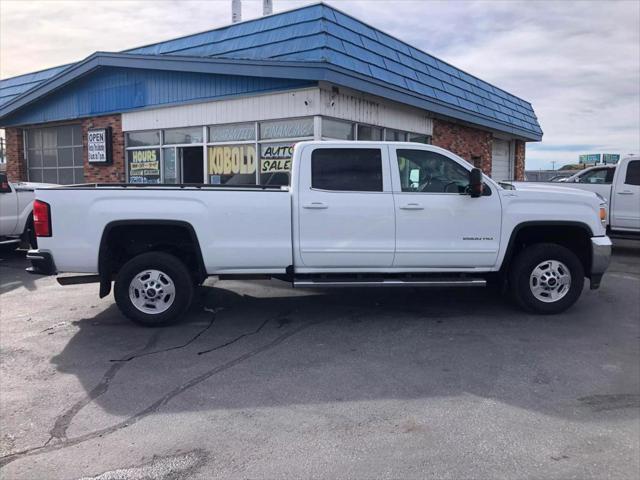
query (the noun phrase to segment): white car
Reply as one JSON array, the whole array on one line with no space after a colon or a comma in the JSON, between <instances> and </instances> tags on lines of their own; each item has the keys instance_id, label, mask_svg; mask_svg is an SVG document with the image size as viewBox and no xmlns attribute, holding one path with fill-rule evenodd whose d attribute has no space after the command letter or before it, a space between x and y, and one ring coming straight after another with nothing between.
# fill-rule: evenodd
<instances>
[{"instance_id":1,"label":"white car","mask_svg":"<svg viewBox=\"0 0 640 480\"><path fill-rule=\"evenodd\" d=\"M86 185L37 190L34 213L39 249L28 252L34 273L72 272L90 275L59 279L61 284L100 281L100 297L107 296L115 279L115 299L123 314L144 325L161 325L177 320L190 304L195 286L212 274L224 279L274 278L289 282L295 287L409 286L413 287L484 286L492 279L507 285L518 303L527 310L547 314L560 312L570 307L581 295L585 277L590 279L590 288L597 288L609 263L611 244L604 227L604 205L594 193L567 189L503 188L460 157L439 147L412 142L301 142L294 147L290 187L187 185Z\"/></svg>"},{"instance_id":2,"label":"white car","mask_svg":"<svg viewBox=\"0 0 640 480\"><path fill-rule=\"evenodd\" d=\"M12 183L7 180L7 176L5 172L0 172L0 246L9 245L13 245L17 246L23 242L29 243L33 248L37 247L35 234L33 227L32 205L35 195L35 189L48 187L55 185L23 182Z\"/></svg>"}]
</instances>

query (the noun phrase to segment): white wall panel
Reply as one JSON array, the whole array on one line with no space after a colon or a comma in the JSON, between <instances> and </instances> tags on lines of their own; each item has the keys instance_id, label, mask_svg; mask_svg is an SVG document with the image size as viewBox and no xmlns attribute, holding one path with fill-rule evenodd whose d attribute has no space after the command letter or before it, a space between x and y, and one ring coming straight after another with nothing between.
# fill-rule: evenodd
<instances>
[{"instance_id":1,"label":"white wall panel","mask_svg":"<svg viewBox=\"0 0 640 480\"><path fill-rule=\"evenodd\" d=\"M367 96L361 93L341 88L337 94L328 86L251 96L138 111L122 114L123 131L155 129L230 123L296 117L314 115L323 115L363 123L431 135L433 127L432 121L425 111L376 97Z\"/></svg>"}]
</instances>

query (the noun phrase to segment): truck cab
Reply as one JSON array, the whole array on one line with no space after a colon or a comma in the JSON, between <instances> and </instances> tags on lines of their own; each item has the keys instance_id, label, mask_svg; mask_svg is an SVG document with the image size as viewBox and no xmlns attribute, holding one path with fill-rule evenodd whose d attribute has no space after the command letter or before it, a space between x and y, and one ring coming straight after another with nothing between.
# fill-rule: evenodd
<instances>
[{"instance_id":1,"label":"truck cab","mask_svg":"<svg viewBox=\"0 0 640 480\"><path fill-rule=\"evenodd\" d=\"M609 231L618 234L640 235L640 156L631 155L622 158L617 165L601 165L589 168L575 174L564 182L555 185L593 192L606 200L607 204L606 224Z\"/></svg>"}]
</instances>

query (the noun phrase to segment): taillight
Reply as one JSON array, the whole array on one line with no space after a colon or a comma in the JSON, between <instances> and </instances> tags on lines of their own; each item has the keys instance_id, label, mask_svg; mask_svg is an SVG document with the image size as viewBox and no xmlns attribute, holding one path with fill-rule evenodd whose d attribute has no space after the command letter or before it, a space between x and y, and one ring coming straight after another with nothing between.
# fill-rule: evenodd
<instances>
[{"instance_id":1,"label":"taillight","mask_svg":"<svg viewBox=\"0 0 640 480\"><path fill-rule=\"evenodd\" d=\"M51 230L51 223L50 206L45 202L36 199L33 204L33 215L35 232L37 237L50 237L52 233Z\"/></svg>"}]
</instances>

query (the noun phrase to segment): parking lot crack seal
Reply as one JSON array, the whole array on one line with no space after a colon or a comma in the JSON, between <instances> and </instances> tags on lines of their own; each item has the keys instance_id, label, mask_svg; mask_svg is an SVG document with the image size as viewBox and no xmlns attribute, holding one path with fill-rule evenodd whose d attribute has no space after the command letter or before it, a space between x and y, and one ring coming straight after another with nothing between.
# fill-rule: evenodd
<instances>
[{"instance_id":1,"label":"parking lot crack seal","mask_svg":"<svg viewBox=\"0 0 640 480\"><path fill-rule=\"evenodd\" d=\"M278 346L291 337L325 320L321 320L306 323L298 327L280 335L265 344L224 363L193 378L170 391L147 407L131 417L114 425L75 437L61 439L56 443L51 443L51 438L45 445L29 448L0 457L0 468L20 458L46 453L74 446L99 437L103 437L130 426L156 412L163 406L179 395L217 374L221 373L242 363L258 355ZM118 363L113 366L125 365L127 363Z\"/></svg>"},{"instance_id":2,"label":"parking lot crack seal","mask_svg":"<svg viewBox=\"0 0 640 480\"><path fill-rule=\"evenodd\" d=\"M158 350L137 353L120 359L113 359L109 361L119 363L124 362L128 362L134 359L142 357L171 351L184 348L188 346L194 342L212 327L216 319L216 312L222 309L211 310L213 309L205 309L213 314L207 325L186 342L185 343Z\"/></svg>"},{"instance_id":3,"label":"parking lot crack seal","mask_svg":"<svg viewBox=\"0 0 640 480\"><path fill-rule=\"evenodd\" d=\"M246 337L258 334L273 318L268 318L261 323L254 331L242 334L229 341L219 345L206 350L200 351L196 354L200 355L209 353L226 347ZM284 318L292 312L284 312L276 316L275 320L281 320L281 324Z\"/></svg>"},{"instance_id":4,"label":"parking lot crack seal","mask_svg":"<svg viewBox=\"0 0 640 480\"><path fill-rule=\"evenodd\" d=\"M74 417L85 407L93 401L108 391L111 382L118 372L125 364L123 363L113 364L108 370L107 370L98 384L83 398L75 403L56 418L54 425L48 433L52 436L47 443L54 439L66 439L66 432ZM139 351L143 352L155 346L162 331L158 331L151 336L144 347Z\"/></svg>"}]
</instances>

